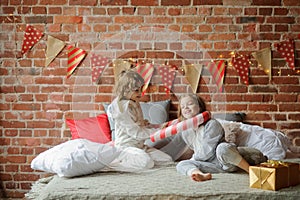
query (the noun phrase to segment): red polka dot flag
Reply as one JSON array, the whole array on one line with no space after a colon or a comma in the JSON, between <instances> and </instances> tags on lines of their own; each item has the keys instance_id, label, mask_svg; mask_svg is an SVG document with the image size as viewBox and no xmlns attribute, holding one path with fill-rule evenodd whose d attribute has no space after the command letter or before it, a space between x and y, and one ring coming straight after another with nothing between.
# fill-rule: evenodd
<instances>
[{"instance_id":1,"label":"red polka dot flag","mask_svg":"<svg viewBox=\"0 0 300 200\"><path fill-rule=\"evenodd\" d=\"M79 48L74 47L72 46L68 46L68 65L67 74L67 78L69 78L83 59L85 57L86 53L85 51Z\"/></svg>"},{"instance_id":2,"label":"red polka dot flag","mask_svg":"<svg viewBox=\"0 0 300 200\"><path fill-rule=\"evenodd\" d=\"M101 75L106 66L107 66L108 62L108 58L104 57L100 55L92 54L90 59L92 68L92 81L94 82L98 82Z\"/></svg>"},{"instance_id":3,"label":"red polka dot flag","mask_svg":"<svg viewBox=\"0 0 300 200\"><path fill-rule=\"evenodd\" d=\"M295 44L294 40L290 39L291 40L281 42L274 45L277 50L282 56L286 61L291 69L295 70L295 51L294 53Z\"/></svg>"},{"instance_id":4,"label":"red polka dot flag","mask_svg":"<svg viewBox=\"0 0 300 200\"><path fill-rule=\"evenodd\" d=\"M27 25L26 28L23 41L22 49L21 51L22 55L26 53L29 50L40 40L43 35L43 33L42 32L38 30L34 27L30 25Z\"/></svg>"},{"instance_id":5,"label":"red polka dot flag","mask_svg":"<svg viewBox=\"0 0 300 200\"><path fill-rule=\"evenodd\" d=\"M162 82L166 88L166 93L169 94L171 89L172 89L173 82L175 77L176 72L173 67L167 66L159 66L158 71L162 79Z\"/></svg>"},{"instance_id":6,"label":"red polka dot flag","mask_svg":"<svg viewBox=\"0 0 300 200\"><path fill-rule=\"evenodd\" d=\"M249 56L240 56L236 57L233 57L232 60L232 64L236 70L238 72L241 79L244 84L249 85L249 69L250 67Z\"/></svg>"},{"instance_id":7,"label":"red polka dot flag","mask_svg":"<svg viewBox=\"0 0 300 200\"><path fill-rule=\"evenodd\" d=\"M142 89L142 95L144 95L147 89L153 74L154 70L153 64L149 63L145 63L147 64L138 64L136 68L138 73L143 77L145 83Z\"/></svg>"}]
</instances>

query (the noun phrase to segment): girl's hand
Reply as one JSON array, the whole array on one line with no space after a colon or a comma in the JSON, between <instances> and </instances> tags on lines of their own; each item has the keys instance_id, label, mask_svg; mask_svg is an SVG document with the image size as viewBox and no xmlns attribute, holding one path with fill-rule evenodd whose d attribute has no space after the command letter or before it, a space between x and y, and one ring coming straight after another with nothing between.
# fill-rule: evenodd
<instances>
[{"instance_id":1,"label":"girl's hand","mask_svg":"<svg viewBox=\"0 0 300 200\"><path fill-rule=\"evenodd\" d=\"M168 126L168 122L166 122L160 125L161 130L162 129L167 127Z\"/></svg>"}]
</instances>

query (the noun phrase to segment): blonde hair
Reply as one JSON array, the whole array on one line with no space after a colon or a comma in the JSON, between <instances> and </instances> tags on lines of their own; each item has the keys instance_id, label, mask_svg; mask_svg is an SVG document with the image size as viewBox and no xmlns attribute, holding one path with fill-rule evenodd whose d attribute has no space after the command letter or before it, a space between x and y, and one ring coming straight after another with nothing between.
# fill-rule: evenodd
<instances>
[{"instance_id":1,"label":"blonde hair","mask_svg":"<svg viewBox=\"0 0 300 200\"><path fill-rule=\"evenodd\" d=\"M180 104L182 99L185 97L191 97L195 102L196 103L198 104L200 109L199 113L201 113L205 111L206 111L206 106L204 100L202 98L195 94L184 94L186 95L182 95L179 100L178 111L177 115L179 120L181 121L185 119L182 115L182 112Z\"/></svg>"},{"instance_id":2,"label":"blonde hair","mask_svg":"<svg viewBox=\"0 0 300 200\"><path fill-rule=\"evenodd\" d=\"M114 88L113 91L114 94L119 97L119 99L125 98L129 96L136 90L140 88L144 85L144 80L139 73L131 69L127 70L125 70L120 73L118 77L119 77L119 79Z\"/></svg>"}]
</instances>

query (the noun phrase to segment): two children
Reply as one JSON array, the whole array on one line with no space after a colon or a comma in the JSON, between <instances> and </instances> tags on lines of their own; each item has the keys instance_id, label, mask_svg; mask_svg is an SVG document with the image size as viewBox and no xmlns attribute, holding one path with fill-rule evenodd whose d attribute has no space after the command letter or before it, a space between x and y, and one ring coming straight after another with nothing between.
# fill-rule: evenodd
<instances>
[{"instance_id":1,"label":"two children","mask_svg":"<svg viewBox=\"0 0 300 200\"><path fill-rule=\"evenodd\" d=\"M141 89L144 84L144 80L138 73L133 70L128 70L121 73L118 81L114 89L116 97L109 107L108 112L115 120L115 145L120 151L120 155L117 160L112 163L122 170L130 170L134 171L152 168L155 161L172 161L172 159L168 154L145 145L145 140L149 139L151 133L154 133L159 127L151 124L147 121L143 119L143 115L139 101L141 97ZM210 180L212 177L211 173L220 172L230 172L234 171L239 167L248 172L249 165L238 152L236 146L225 142L224 137L224 130L218 121L212 119L195 129L191 129L184 131L178 135L194 152L192 159L180 161L176 167L179 173L190 176L195 181L201 181ZM183 120L194 116L206 110L204 102L196 95L187 95L180 98L179 119Z\"/></svg>"}]
</instances>

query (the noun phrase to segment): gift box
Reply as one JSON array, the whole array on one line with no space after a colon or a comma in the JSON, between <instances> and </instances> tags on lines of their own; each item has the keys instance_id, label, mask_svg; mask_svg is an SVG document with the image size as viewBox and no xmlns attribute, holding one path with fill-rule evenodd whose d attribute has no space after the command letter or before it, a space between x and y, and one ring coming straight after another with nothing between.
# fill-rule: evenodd
<instances>
[{"instance_id":1,"label":"gift box","mask_svg":"<svg viewBox=\"0 0 300 200\"><path fill-rule=\"evenodd\" d=\"M253 188L257 188L267 190L271 190L275 191L280 189L283 188L296 185L300 183L300 179L299 178L300 174L299 169L300 169L298 163L292 163L277 161L269 161L256 166L250 166L249 171L250 183L250 187Z\"/></svg>"}]
</instances>

